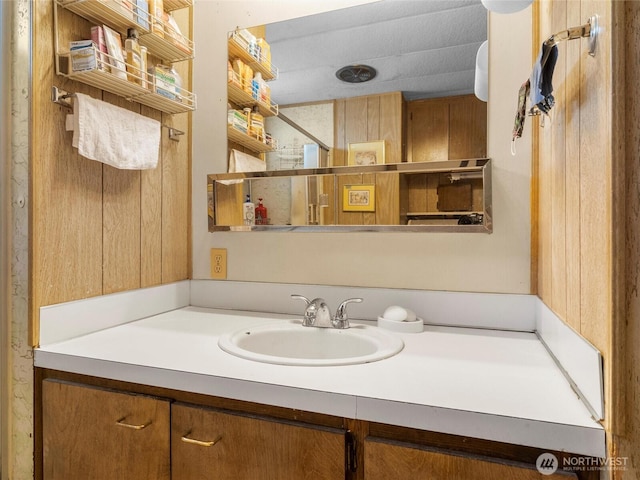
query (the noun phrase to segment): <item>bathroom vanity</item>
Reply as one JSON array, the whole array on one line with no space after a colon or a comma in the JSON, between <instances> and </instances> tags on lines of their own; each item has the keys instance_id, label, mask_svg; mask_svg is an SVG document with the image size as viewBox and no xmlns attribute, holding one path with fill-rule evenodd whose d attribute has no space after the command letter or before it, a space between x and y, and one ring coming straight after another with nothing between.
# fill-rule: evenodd
<instances>
[{"instance_id":1,"label":"bathroom vanity","mask_svg":"<svg viewBox=\"0 0 640 480\"><path fill-rule=\"evenodd\" d=\"M386 332L403 340L401 352L377 362L336 366L281 365L250 360L227 353L218 347L219 339L229 333L273 324L302 327L301 315L281 314L186 306L146 316L84 334L58 333L60 339L36 349L37 421L37 478L90 478L174 479L207 478L215 472L215 478L339 479L434 478L465 479L508 478L520 479L541 478L535 464L541 453L553 453L558 461L605 456L603 429L575 393L537 336L532 332L428 325L422 333ZM77 305L84 301L71 303L65 316L79 318L98 307ZM353 319L351 328L376 328L374 322ZM593 478L594 472L578 471L568 478Z\"/></svg>"}]
</instances>

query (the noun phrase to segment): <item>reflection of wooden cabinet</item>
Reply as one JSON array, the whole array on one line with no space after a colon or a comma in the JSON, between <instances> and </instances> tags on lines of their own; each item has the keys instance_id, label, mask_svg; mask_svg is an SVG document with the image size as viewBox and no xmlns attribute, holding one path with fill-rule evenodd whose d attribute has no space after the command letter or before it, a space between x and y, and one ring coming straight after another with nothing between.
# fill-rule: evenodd
<instances>
[{"instance_id":1,"label":"reflection of wooden cabinet","mask_svg":"<svg viewBox=\"0 0 640 480\"><path fill-rule=\"evenodd\" d=\"M477 158L485 158L487 150L487 110L486 103L479 100L473 95L461 96L412 101L407 103L406 129L407 133L407 162L416 162L453 160Z\"/></svg>"},{"instance_id":2,"label":"reflection of wooden cabinet","mask_svg":"<svg viewBox=\"0 0 640 480\"><path fill-rule=\"evenodd\" d=\"M179 404L172 406L172 480L189 480L198 479L215 471L215 478L232 480L239 479L303 479L344 480L345 450L345 431L308 426L280 421L269 420Z\"/></svg>"},{"instance_id":3,"label":"reflection of wooden cabinet","mask_svg":"<svg viewBox=\"0 0 640 480\"><path fill-rule=\"evenodd\" d=\"M143 479L170 480L169 428L170 406L168 401L150 397L127 394L50 380L45 380L42 385L43 413L42 421L43 435L43 460L44 480L90 479L95 480L138 480Z\"/></svg>"},{"instance_id":4,"label":"reflection of wooden cabinet","mask_svg":"<svg viewBox=\"0 0 640 480\"><path fill-rule=\"evenodd\" d=\"M574 475L556 474L543 477L534 466L521 464L485 457L464 456L460 454L453 454L405 443L395 443L378 439L366 438L364 445L364 461L365 469L364 480L392 480L413 478L427 480L435 479L458 480L485 480L489 479L512 480L531 480L543 478L556 479L578 478Z\"/></svg>"}]
</instances>

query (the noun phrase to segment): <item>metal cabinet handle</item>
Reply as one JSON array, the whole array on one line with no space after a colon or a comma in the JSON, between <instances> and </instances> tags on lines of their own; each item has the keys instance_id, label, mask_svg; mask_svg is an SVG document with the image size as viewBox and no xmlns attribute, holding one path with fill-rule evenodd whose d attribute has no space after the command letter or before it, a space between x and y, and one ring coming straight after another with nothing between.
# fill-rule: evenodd
<instances>
[{"instance_id":1,"label":"metal cabinet handle","mask_svg":"<svg viewBox=\"0 0 640 480\"><path fill-rule=\"evenodd\" d=\"M206 447L210 447L214 445L219 442L222 438L222 436L218 436L215 440L211 441L207 441L199 440L187 437L192 433L188 431L188 433L181 437L181 440L186 443L202 446Z\"/></svg>"},{"instance_id":2,"label":"metal cabinet handle","mask_svg":"<svg viewBox=\"0 0 640 480\"><path fill-rule=\"evenodd\" d=\"M116 425L123 427L132 429L137 430L141 430L145 428L150 425L151 425L152 421L151 420L146 423L142 424L136 424L138 425L126 423L123 421L128 417L122 417L122 418L116 421Z\"/></svg>"}]
</instances>

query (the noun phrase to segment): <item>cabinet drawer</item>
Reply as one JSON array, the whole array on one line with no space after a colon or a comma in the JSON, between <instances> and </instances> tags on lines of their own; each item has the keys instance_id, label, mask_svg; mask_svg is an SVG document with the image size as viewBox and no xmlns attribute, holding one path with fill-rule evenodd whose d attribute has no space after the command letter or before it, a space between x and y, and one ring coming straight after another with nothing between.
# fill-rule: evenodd
<instances>
[{"instance_id":1,"label":"cabinet drawer","mask_svg":"<svg viewBox=\"0 0 640 480\"><path fill-rule=\"evenodd\" d=\"M43 467L45 480L91 479L96 480L170 480L169 426L170 404L167 400L118 392L47 379L43 381Z\"/></svg>"},{"instance_id":2,"label":"cabinet drawer","mask_svg":"<svg viewBox=\"0 0 640 480\"><path fill-rule=\"evenodd\" d=\"M345 435L343 431L235 414L181 404L172 404L171 440L172 446L172 480L189 480L214 477L218 480L320 480L345 480Z\"/></svg>"}]
</instances>

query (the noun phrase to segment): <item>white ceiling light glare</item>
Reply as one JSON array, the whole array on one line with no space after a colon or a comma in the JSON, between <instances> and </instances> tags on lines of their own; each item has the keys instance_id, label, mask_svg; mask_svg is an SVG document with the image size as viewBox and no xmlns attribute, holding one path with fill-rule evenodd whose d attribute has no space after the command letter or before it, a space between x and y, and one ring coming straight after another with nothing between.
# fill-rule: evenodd
<instances>
[{"instance_id":1,"label":"white ceiling light glare","mask_svg":"<svg viewBox=\"0 0 640 480\"><path fill-rule=\"evenodd\" d=\"M488 41L484 41L480 46L477 52L476 58L475 77L474 92L477 98L484 102L488 102Z\"/></svg>"},{"instance_id":2,"label":"white ceiling light glare","mask_svg":"<svg viewBox=\"0 0 640 480\"><path fill-rule=\"evenodd\" d=\"M509 14L513 13L518 12L525 9L534 2L532 0L480 0L486 9L492 12L502 14Z\"/></svg>"}]
</instances>

